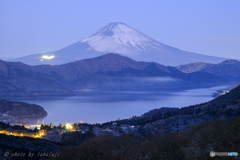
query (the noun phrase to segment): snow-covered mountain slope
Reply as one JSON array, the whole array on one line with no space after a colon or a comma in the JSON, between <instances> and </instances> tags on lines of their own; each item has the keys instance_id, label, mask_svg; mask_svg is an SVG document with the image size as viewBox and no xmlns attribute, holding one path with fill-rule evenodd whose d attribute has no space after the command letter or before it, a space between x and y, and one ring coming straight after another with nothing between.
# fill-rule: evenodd
<instances>
[{"instance_id":1,"label":"snow-covered mountain slope","mask_svg":"<svg viewBox=\"0 0 240 160\"><path fill-rule=\"evenodd\" d=\"M93 35L81 41L82 42L86 42L95 50L99 52L113 52L117 53L126 54L126 55L131 54L134 52L145 52L147 48L162 49L161 46L163 47L162 45L149 37L133 29L122 23L110 23L110 24L103 28Z\"/></svg>"},{"instance_id":2,"label":"snow-covered mountain slope","mask_svg":"<svg viewBox=\"0 0 240 160\"><path fill-rule=\"evenodd\" d=\"M61 64L83 59L90 58L102 55L109 53L117 53L139 61L157 62L164 65L170 65L174 66L184 64L196 62L200 62L217 63L227 59L223 58L203 55L189 52L185 51L163 44L132 28L123 23L110 23L91 36L86 38L67 47L57 51L32 55L12 60L15 61L20 61L24 63L32 65L45 64Z\"/></svg>"}]
</instances>

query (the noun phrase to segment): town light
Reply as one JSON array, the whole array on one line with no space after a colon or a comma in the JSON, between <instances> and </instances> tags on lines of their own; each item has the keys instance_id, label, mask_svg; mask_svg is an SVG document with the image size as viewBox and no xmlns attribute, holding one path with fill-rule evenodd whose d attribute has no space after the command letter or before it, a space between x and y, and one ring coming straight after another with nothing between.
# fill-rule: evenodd
<instances>
[{"instance_id":1,"label":"town light","mask_svg":"<svg viewBox=\"0 0 240 160\"><path fill-rule=\"evenodd\" d=\"M48 56L49 55L44 55L40 58L48 60L55 58L55 56L54 55Z\"/></svg>"},{"instance_id":2,"label":"town light","mask_svg":"<svg viewBox=\"0 0 240 160\"><path fill-rule=\"evenodd\" d=\"M70 130L69 129L71 130L73 128L72 124L68 123L66 123L66 129Z\"/></svg>"}]
</instances>

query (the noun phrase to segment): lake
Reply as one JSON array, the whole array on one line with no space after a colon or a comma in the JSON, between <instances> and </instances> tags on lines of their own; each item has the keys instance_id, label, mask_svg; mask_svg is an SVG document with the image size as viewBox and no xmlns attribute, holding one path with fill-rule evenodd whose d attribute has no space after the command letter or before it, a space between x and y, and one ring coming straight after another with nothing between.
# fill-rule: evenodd
<instances>
[{"instance_id":1,"label":"lake","mask_svg":"<svg viewBox=\"0 0 240 160\"><path fill-rule=\"evenodd\" d=\"M49 123L51 122L55 125L67 123L85 122L86 123L101 123L113 120L122 119L128 118L134 116L139 116L153 109L164 107L183 107L187 106L201 103L206 102L213 99L212 94L217 90L222 89L228 86L218 86L218 87L195 89L178 92L118 92L114 91L104 92L78 92L77 96L69 97L42 98L37 100L29 100L24 102L37 104L41 106L48 112L48 116L39 121L42 122Z\"/></svg>"}]
</instances>

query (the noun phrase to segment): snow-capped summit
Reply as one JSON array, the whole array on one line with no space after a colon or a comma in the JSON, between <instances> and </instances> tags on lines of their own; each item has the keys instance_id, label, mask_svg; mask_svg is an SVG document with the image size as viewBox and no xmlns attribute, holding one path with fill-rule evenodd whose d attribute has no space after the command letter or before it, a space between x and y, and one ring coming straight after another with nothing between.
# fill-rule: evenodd
<instances>
[{"instance_id":1,"label":"snow-capped summit","mask_svg":"<svg viewBox=\"0 0 240 160\"><path fill-rule=\"evenodd\" d=\"M62 49L57 51L39 54L36 54L16 59L14 61L20 61L24 63L32 65L43 64L61 64L83 59L90 58L102 55L109 53L117 53L139 61L157 62L164 65L173 65L173 66L190 63L196 62L200 62L217 63L227 59L217 57L201 55L202 54L193 53L185 51L163 44L136 30L123 23L119 22L113 22L99 30L94 34L82 40Z\"/></svg>"},{"instance_id":2,"label":"snow-capped summit","mask_svg":"<svg viewBox=\"0 0 240 160\"><path fill-rule=\"evenodd\" d=\"M102 52L109 52L126 54L130 53L134 50L139 51L143 51L147 48L144 46L151 45L153 40L149 37L145 35L130 27L123 23L110 23L110 24L99 30L98 32L91 36L81 41L82 42L86 42L93 48L97 51Z\"/></svg>"}]
</instances>

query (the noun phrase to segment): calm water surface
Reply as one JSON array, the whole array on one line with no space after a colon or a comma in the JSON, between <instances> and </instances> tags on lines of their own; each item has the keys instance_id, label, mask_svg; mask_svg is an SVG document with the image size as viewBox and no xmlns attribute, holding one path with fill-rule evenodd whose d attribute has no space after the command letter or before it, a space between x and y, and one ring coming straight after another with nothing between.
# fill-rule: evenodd
<instances>
[{"instance_id":1,"label":"calm water surface","mask_svg":"<svg viewBox=\"0 0 240 160\"><path fill-rule=\"evenodd\" d=\"M60 124L80 122L80 121L88 123L101 123L109 121L119 119L117 118L123 119L128 118L135 115L138 116L153 109L164 107L182 107L201 103L206 102L213 99L212 95L216 90L226 88L226 86L219 86L217 87L189 90L178 92L123 92L78 92L78 95L73 97L57 98L45 98L37 100L29 100L24 102L34 103L41 106L48 112L48 116L41 120L40 121L47 123L51 122L56 125Z\"/></svg>"}]
</instances>

